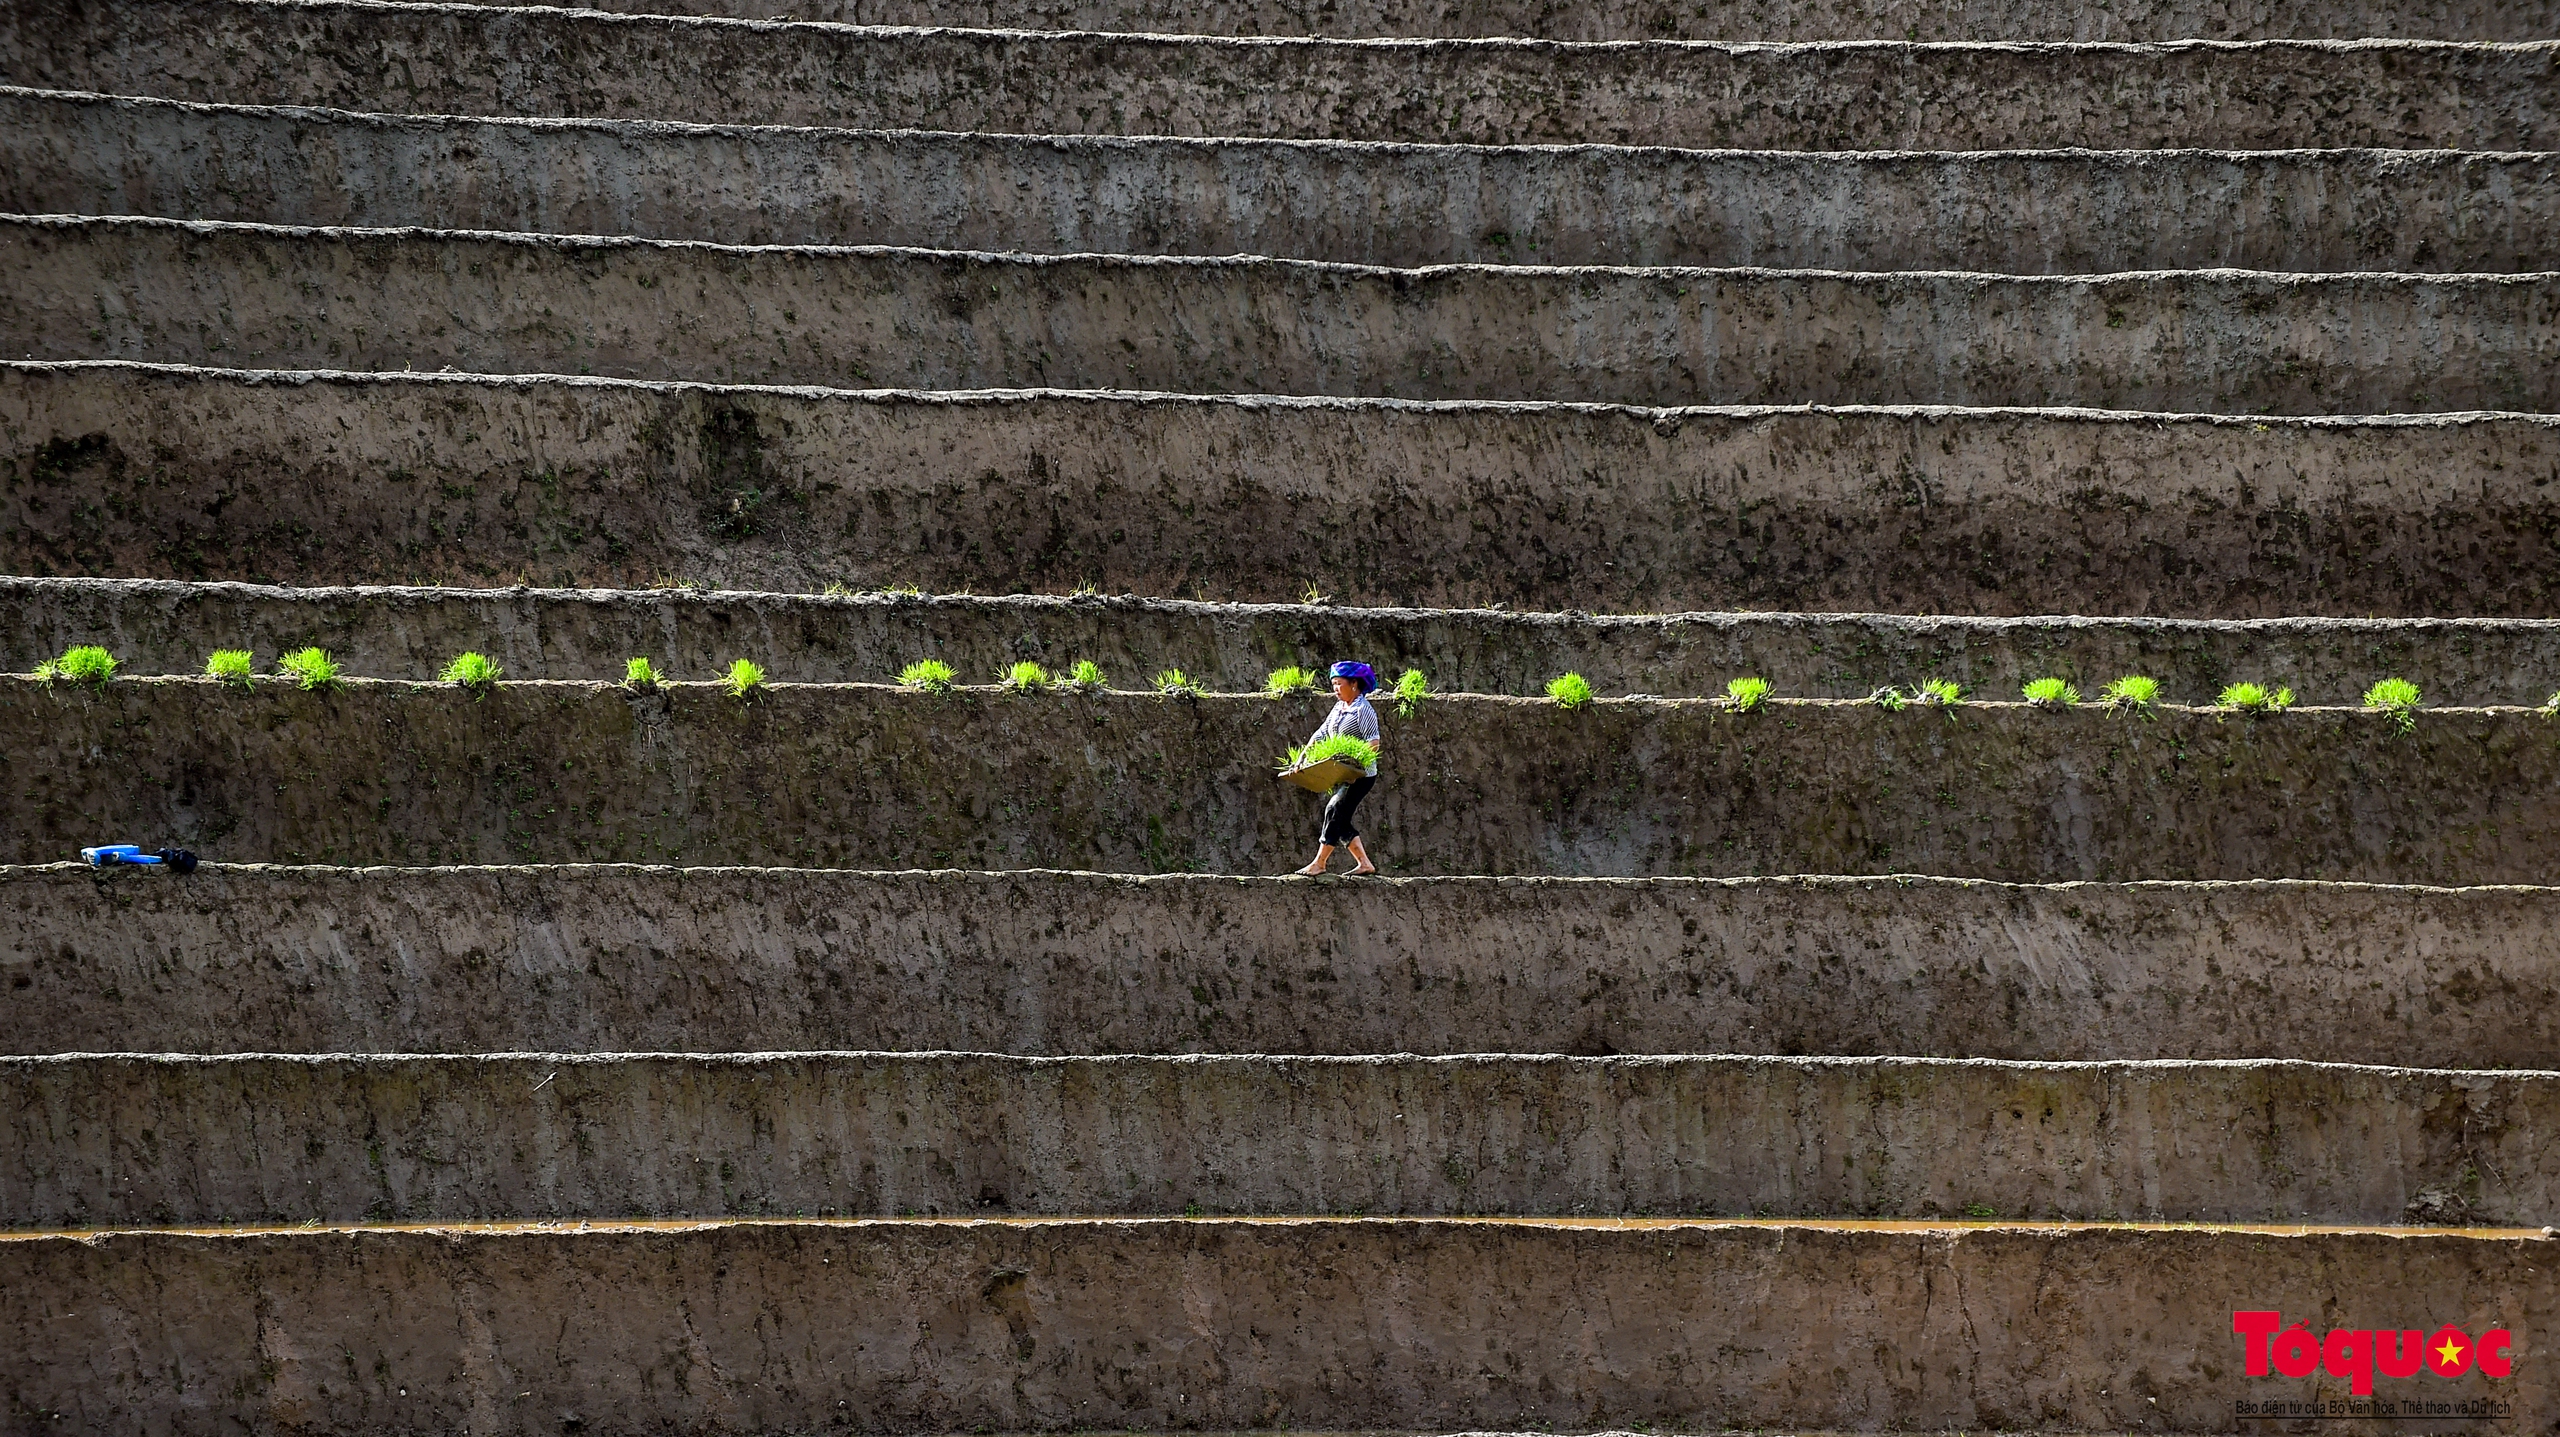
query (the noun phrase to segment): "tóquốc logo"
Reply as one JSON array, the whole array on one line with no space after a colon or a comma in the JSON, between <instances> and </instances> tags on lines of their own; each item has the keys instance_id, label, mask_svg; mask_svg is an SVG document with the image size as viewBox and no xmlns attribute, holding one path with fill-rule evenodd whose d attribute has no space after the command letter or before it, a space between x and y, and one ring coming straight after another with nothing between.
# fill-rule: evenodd
<instances>
[{"instance_id":1,"label":"t\u00f3qu\u1ed1c logo","mask_svg":"<svg viewBox=\"0 0 2560 1437\"><path fill-rule=\"evenodd\" d=\"M2419 1330L2336 1329L2317 1335L2298 1322L2288 1328L2274 1310L2235 1310L2231 1329L2244 1339L2246 1373L2251 1376L2307 1377L2319 1370L2348 1380L2352 1394L2371 1395L2376 1377L2409 1378L2425 1371L2444 1378L2457 1378L2474 1369L2489 1379L2505 1379L2512 1373L2510 1329L2487 1329L2475 1340L2467 1331L2447 1323L2423 1338Z\"/></svg>"}]
</instances>

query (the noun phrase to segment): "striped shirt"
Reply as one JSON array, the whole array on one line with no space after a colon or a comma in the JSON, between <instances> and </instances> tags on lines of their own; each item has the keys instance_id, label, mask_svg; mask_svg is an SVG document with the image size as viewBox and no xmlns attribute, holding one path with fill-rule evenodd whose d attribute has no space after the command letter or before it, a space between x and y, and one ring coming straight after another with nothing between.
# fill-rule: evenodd
<instances>
[{"instance_id":1,"label":"striped shirt","mask_svg":"<svg viewBox=\"0 0 2560 1437\"><path fill-rule=\"evenodd\" d=\"M1378 718L1366 695L1349 703L1339 701L1309 741L1311 745L1333 735L1347 734L1361 738L1374 746L1381 742L1381 728ZM1378 771L1373 761L1363 770L1366 776L1375 777Z\"/></svg>"}]
</instances>

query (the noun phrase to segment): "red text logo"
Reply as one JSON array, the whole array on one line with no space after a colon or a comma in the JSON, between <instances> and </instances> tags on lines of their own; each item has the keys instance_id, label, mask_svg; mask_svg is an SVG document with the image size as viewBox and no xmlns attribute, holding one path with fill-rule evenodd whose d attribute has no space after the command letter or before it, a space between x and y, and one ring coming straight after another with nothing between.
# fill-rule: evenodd
<instances>
[{"instance_id":1,"label":"red text logo","mask_svg":"<svg viewBox=\"0 0 2560 1437\"><path fill-rule=\"evenodd\" d=\"M2398 1330L2335 1329L2318 1335L2299 1322L2287 1328L2275 1310L2243 1310L2232 1313L2232 1330L2244 1339L2246 1373L2252 1376L2308 1377L2318 1370L2349 1380L2351 1393L2372 1394L2375 1377L2408 1378L2423 1370L2445 1378L2457 1378L2474 1369L2492 1380L2510 1376L2511 1330L2490 1328L2475 1340L2468 1332L2447 1323L2428 1335L2416 1329Z\"/></svg>"}]
</instances>

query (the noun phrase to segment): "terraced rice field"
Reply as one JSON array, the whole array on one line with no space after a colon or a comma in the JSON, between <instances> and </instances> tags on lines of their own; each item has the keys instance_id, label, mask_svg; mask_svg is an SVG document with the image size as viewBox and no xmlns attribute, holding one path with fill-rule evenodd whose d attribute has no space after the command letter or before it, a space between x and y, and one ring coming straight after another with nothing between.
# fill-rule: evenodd
<instances>
[{"instance_id":1,"label":"terraced rice field","mask_svg":"<svg viewBox=\"0 0 2560 1437\"><path fill-rule=\"evenodd\" d=\"M2560 7L2461 0L1539 5L1525 0L622 0L571 7L340 0L26 0L0 19L0 1430L31 1433L1864 1430L2541 1432L2560 1424L2560 885ZM1383 877L1303 880L1315 800L1268 774L1331 702L1264 679L1346 657L1425 676L1362 816ZM2236 1312L2383 1338L2251 1355ZM199 852L190 874L72 862L114 840ZM2397 1376L2413 1328L2461 1359ZM466 651L495 662L493 685L440 677ZM1004 686L1018 663L1094 683Z\"/></svg>"}]
</instances>

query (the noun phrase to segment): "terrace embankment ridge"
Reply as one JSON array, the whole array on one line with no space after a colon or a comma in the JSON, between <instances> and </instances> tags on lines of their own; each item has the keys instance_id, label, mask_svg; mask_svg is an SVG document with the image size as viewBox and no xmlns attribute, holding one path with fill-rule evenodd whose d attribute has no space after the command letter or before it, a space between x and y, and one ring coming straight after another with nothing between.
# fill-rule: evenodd
<instances>
[{"instance_id":1,"label":"terrace embankment ridge","mask_svg":"<svg viewBox=\"0 0 2560 1437\"><path fill-rule=\"evenodd\" d=\"M130 832L225 859L407 864L514 860L1248 872L1295 867L1315 825L1315 798L1271 776L1279 754L1314 728L1330 699L965 691L940 695L880 686L773 686L742 700L702 682L637 693L604 683L513 682L481 695L449 685L357 680L341 692L305 692L272 678L245 692L210 679L121 679L102 689L0 677L0 861L48 862ZM2540 882L2560 832L2560 731L2533 709L2428 709L2407 733L2386 713L2324 708L2264 717L2165 707L2149 717L1986 704L1889 714L1866 704L1792 699L1745 714L1708 701L1604 700L1577 713L1545 699L1444 697L1389 725L1390 779L1362 812L1372 843L1400 873L1643 876L1917 872L2014 880L2303 877L2398 882Z\"/></svg>"},{"instance_id":2,"label":"terrace embankment ridge","mask_svg":"<svg viewBox=\"0 0 2560 1437\"><path fill-rule=\"evenodd\" d=\"M2472 1313L2520 1335L2553 1328L2552 1239L2540 1237L2172 1230L1845 1231L1812 1226L1653 1225L1634 1229L1452 1220L733 1224L568 1230L153 1234L0 1239L0 1324L21 1357L20 1405L132 1430L229 1415L246 1424L324 1413L340 1422L506 1431L509 1413L571 1414L591 1429L753 1432L828 1424L841 1409L900 1428L1016 1430L1082 1421L1116 1427L1603 1427L1643 1422L1854 1428L1887 1409L1935 1427L2207 1430L2229 1421L2238 1352L2230 1292L2282 1312ZM2494 1397L2526 1425L2560 1411L2549 1374L2518 1352L2510 1379L2426 1379L2445 1400ZM2088 1379L2098 1371L2148 1373L2154 1393ZM381 1366L347 1379L348 1353L381 1354ZM243 1310L293 1313L291 1326L238 1320ZM1718 1360L1697 1361L1700 1334L1713 1334ZM2109 1321L2091 1320L2088 1294L2101 1291Z\"/></svg>"},{"instance_id":3,"label":"terrace embankment ridge","mask_svg":"<svg viewBox=\"0 0 2560 1437\"><path fill-rule=\"evenodd\" d=\"M206 866L184 881L66 866L0 871L0 961L15 1022L0 1034L7 1051L353 1052L951 1050L1052 1055L1167 1052L1949 1055L2007 1060L2322 1057L2333 1061L2446 1068L2548 1068L2560 1044L2560 983L2544 936L2560 923L2560 888L2401 888L2300 882L2027 886L1919 878L1723 880L1403 879L1343 884L1192 876L617 867L363 869Z\"/></svg>"},{"instance_id":4,"label":"terrace embankment ridge","mask_svg":"<svg viewBox=\"0 0 2560 1437\"><path fill-rule=\"evenodd\" d=\"M2289 1221L2539 1224L2560 1205L2560 1077L2284 1062L2030 1065L1898 1058L1234 1057L1013 1058L976 1053L741 1055L266 1056L84 1055L0 1059L0 1139L26 1160L0 1173L0 1227L596 1216L1185 1213L1593 1214Z\"/></svg>"},{"instance_id":5,"label":"terrace embankment ridge","mask_svg":"<svg viewBox=\"0 0 2560 1437\"><path fill-rule=\"evenodd\" d=\"M856 393L563 378L237 371L137 364L0 362L0 550L16 572L257 579L302 584L401 582L631 587L713 578L721 587L1128 591L1213 599L1296 600L1312 585L1340 602L1634 611L1732 608L2040 614L2545 616L2560 599L2560 418L2481 414L2347 419L1917 408L1690 408L1072 393Z\"/></svg>"},{"instance_id":6,"label":"terrace embankment ridge","mask_svg":"<svg viewBox=\"0 0 2560 1437\"><path fill-rule=\"evenodd\" d=\"M2309 146L2495 150L2560 149L2550 41L2484 46L2386 40L2073 46L1852 43L1796 46L1647 43L1567 47L1531 40L1345 42L1182 35L776 26L673 17L460 6L138 0L127 5L14 7L0 25L10 84L171 98L387 109L386 73L398 72L396 108L409 112L681 120L1026 134L1123 133L1482 143L1600 142L1745 149L2282 148Z\"/></svg>"},{"instance_id":7,"label":"terrace embankment ridge","mask_svg":"<svg viewBox=\"0 0 2560 1437\"><path fill-rule=\"evenodd\" d=\"M2018 618L1732 612L1636 615L1225 603L1120 596L791 594L665 588L648 590L280 587L218 582L0 577L0 672L29 672L74 644L105 645L131 674L194 674L214 648L250 649L260 662L311 644L324 648L354 676L415 679L436 676L457 653L485 652L516 679L594 679L621 675L628 657L647 654L672 679L708 678L741 654L759 655L771 679L799 682L889 681L920 657L944 661L967 683L997 679L1015 662L1097 661L1108 674L1147 675L1176 666L1213 692L1258 693L1273 670L1360 655L1388 678L1418 668L1437 691L1532 695L1564 671L1580 672L1604 695L1715 696L1737 675L1766 677L1780 697L1855 698L1941 676L1982 698L2008 698L2033 678L2060 676L2091 693L2122 674L2153 676L2170 702L2205 702L2239 678L2288 685L2308 705L2354 705L2378 677L2408 678L2432 705L2538 705L2560 687L2560 620L2362 619L2191 620L2044 615Z\"/></svg>"},{"instance_id":8,"label":"terrace embankment ridge","mask_svg":"<svg viewBox=\"0 0 2560 1437\"><path fill-rule=\"evenodd\" d=\"M32 357L523 373L924 389L1046 387L1468 399L1553 399L1648 405L1776 402L2009 405L2329 414L2560 409L2560 368L2550 364L2560 275L2306 275L2220 270L2080 276L1489 266L1396 270L1250 257L1034 256L857 247L745 247L623 238L297 227L117 217L0 217L0 343Z\"/></svg>"},{"instance_id":9,"label":"terrace embankment ridge","mask_svg":"<svg viewBox=\"0 0 2560 1437\"><path fill-rule=\"evenodd\" d=\"M2448 4L2387 0L2311 5L2278 0L2125 0L2106 6L1967 3L1918 5L1899 0L1813 0L1809 3L1745 3L1683 12L1630 0L1560 6L1530 0L1479 0L1458 6L1441 0L1340 0L1315 15L1288 0L980 0L960 4L917 0L574 0L582 9L854 24L900 24L1174 33L1369 36L1524 36L1565 41L1645 39L1750 40L1862 40L1881 35L1933 40L2138 41L2196 37L2219 39L2394 36L2470 40L2537 38L2560 30L2560 13L2546 5ZM471 3L514 4L532 0L467 0Z\"/></svg>"},{"instance_id":10,"label":"terrace embankment ridge","mask_svg":"<svg viewBox=\"0 0 2560 1437\"><path fill-rule=\"evenodd\" d=\"M477 119L190 103L0 88L0 211L657 237L751 244L870 244L1029 253L1250 254L1404 267L1473 262L2061 273L2226 267L2290 271L2508 271L2548 269L2560 260L2560 162L2551 155L2372 150L1786 153L1583 146L1534 148L1212 138L1134 139L683 125L656 121Z\"/></svg>"}]
</instances>

